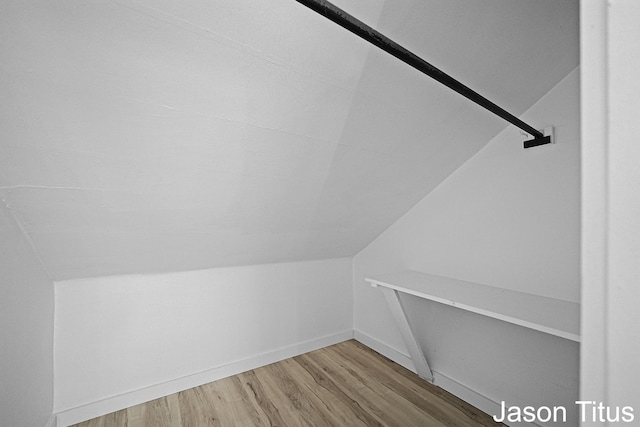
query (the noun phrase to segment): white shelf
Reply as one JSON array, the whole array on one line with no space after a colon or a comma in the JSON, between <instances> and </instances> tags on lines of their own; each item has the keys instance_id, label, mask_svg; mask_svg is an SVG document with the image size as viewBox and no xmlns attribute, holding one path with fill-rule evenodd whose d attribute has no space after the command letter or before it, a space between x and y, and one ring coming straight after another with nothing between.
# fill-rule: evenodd
<instances>
[{"instance_id":1,"label":"white shelf","mask_svg":"<svg viewBox=\"0 0 640 427\"><path fill-rule=\"evenodd\" d=\"M580 342L580 305L576 303L510 290L470 282L412 271L402 272L382 275L365 279L374 286L380 286L459 308L574 341Z\"/></svg>"}]
</instances>

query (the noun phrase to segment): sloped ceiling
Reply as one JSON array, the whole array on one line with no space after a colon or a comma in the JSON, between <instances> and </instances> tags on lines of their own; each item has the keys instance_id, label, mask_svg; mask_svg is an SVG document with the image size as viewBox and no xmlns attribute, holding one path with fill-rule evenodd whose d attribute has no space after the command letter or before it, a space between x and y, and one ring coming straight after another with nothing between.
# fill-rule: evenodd
<instances>
[{"instance_id":1,"label":"sloped ceiling","mask_svg":"<svg viewBox=\"0 0 640 427\"><path fill-rule=\"evenodd\" d=\"M507 124L291 0L197 0L3 1L0 17L1 88L0 195L21 222L53 280L132 273L150 273L354 255L503 129ZM337 4L516 115L524 111L578 64L578 0L335 0Z\"/></svg>"}]
</instances>

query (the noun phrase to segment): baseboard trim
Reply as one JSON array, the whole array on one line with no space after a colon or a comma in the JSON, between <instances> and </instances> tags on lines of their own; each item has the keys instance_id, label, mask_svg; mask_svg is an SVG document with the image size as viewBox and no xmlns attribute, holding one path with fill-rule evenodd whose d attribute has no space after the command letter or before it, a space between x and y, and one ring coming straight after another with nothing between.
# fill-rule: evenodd
<instances>
[{"instance_id":1,"label":"baseboard trim","mask_svg":"<svg viewBox=\"0 0 640 427\"><path fill-rule=\"evenodd\" d=\"M257 355L204 371L83 405L59 411L50 417L45 427L67 427L94 418L214 381L254 369L292 357L351 339L355 339L363 344L415 373L415 367L408 355L358 330L346 330L334 334L299 343ZM434 370L434 384L440 387L488 414L500 414L500 404L479 392L446 375ZM517 423L510 426L545 427L534 423Z\"/></svg>"},{"instance_id":2,"label":"baseboard trim","mask_svg":"<svg viewBox=\"0 0 640 427\"><path fill-rule=\"evenodd\" d=\"M165 396L205 384L214 381L254 369L292 357L354 338L353 330L349 329L341 332L295 344L257 355L204 371L122 394L80 406L59 411L56 415L57 423L45 427L65 427Z\"/></svg>"},{"instance_id":3,"label":"baseboard trim","mask_svg":"<svg viewBox=\"0 0 640 427\"><path fill-rule=\"evenodd\" d=\"M434 376L434 384L463 400L489 415L500 414L501 410L500 403L448 376L432 369ZM413 372L417 372L411 360L409 355L394 348L358 330L354 330L354 339ZM521 422L519 423L511 423L510 426L545 427L536 423Z\"/></svg>"},{"instance_id":4,"label":"baseboard trim","mask_svg":"<svg viewBox=\"0 0 640 427\"><path fill-rule=\"evenodd\" d=\"M415 373L416 370L409 355L398 350L358 330L354 330L354 339L404 367Z\"/></svg>"}]
</instances>

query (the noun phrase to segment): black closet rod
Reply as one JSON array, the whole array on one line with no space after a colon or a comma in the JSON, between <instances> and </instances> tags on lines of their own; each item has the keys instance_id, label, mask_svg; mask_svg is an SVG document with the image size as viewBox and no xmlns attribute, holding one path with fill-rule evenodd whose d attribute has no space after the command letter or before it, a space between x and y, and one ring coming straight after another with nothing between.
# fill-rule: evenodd
<instances>
[{"instance_id":1,"label":"black closet rod","mask_svg":"<svg viewBox=\"0 0 640 427\"><path fill-rule=\"evenodd\" d=\"M434 79L504 119L533 136L534 139L523 142L525 148L550 143L551 137L544 134L516 117L424 60L361 21L326 0L295 0L337 24L390 54L409 65Z\"/></svg>"}]
</instances>

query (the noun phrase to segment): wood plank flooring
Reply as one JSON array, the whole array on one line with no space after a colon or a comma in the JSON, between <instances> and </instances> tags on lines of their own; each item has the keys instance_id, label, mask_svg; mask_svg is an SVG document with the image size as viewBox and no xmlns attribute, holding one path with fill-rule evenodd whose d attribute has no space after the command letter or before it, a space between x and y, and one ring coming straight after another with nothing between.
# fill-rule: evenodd
<instances>
[{"instance_id":1,"label":"wood plank flooring","mask_svg":"<svg viewBox=\"0 0 640 427\"><path fill-rule=\"evenodd\" d=\"M421 379L416 375L354 340L341 343L139 405L78 424L74 427L190 427L213 426L376 426L496 426L491 417L443 390Z\"/></svg>"}]
</instances>

